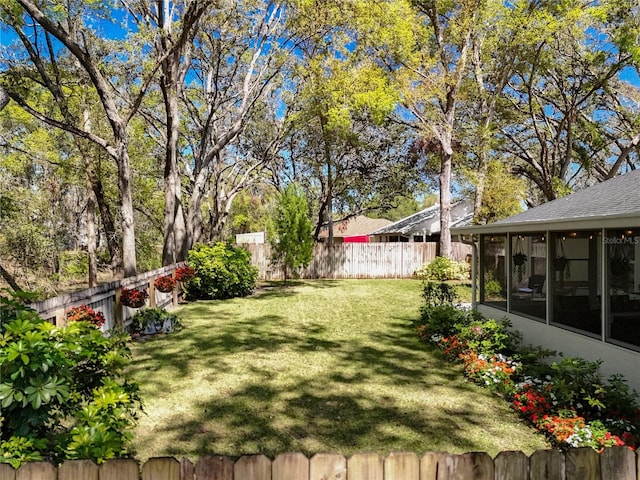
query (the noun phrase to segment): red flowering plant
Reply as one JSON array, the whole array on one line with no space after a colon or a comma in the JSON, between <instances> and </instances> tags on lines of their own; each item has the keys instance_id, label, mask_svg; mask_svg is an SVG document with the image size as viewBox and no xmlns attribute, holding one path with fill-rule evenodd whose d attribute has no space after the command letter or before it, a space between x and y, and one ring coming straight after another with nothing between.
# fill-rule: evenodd
<instances>
[{"instance_id":1,"label":"red flowering plant","mask_svg":"<svg viewBox=\"0 0 640 480\"><path fill-rule=\"evenodd\" d=\"M125 306L133 308L139 308L145 305L146 300L148 297L148 293L146 290L136 289L132 289L122 288L120 296L120 303Z\"/></svg>"},{"instance_id":2,"label":"red flowering plant","mask_svg":"<svg viewBox=\"0 0 640 480\"><path fill-rule=\"evenodd\" d=\"M186 282L192 279L195 275L195 270L187 265L182 267L178 267L175 271L175 279L179 282Z\"/></svg>"},{"instance_id":3,"label":"red flowering plant","mask_svg":"<svg viewBox=\"0 0 640 480\"><path fill-rule=\"evenodd\" d=\"M175 286L177 282L172 276L168 275L157 278L154 283L155 288L164 293L171 292Z\"/></svg>"},{"instance_id":4,"label":"red flowering plant","mask_svg":"<svg viewBox=\"0 0 640 480\"><path fill-rule=\"evenodd\" d=\"M76 322L83 321L88 322L95 326L96 328L100 328L105 322L105 318L103 312L97 311L86 305L79 305L81 306L69 308L66 313L66 317L67 321L72 322Z\"/></svg>"},{"instance_id":5,"label":"red flowering plant","mask_svg":"<svg viewBox=\"0 0 640 480\"><path fill-rule=\"evenodd\" d=\"M484 319L480 316L441 302L428 302L421 310L421 318L416 326L418 335L423 342L437 346L448 360L463 362L465 377L496 392L510 402L515 410L560 448L590 447L601 451L604 447L625 445L632 449L640 444L640 409L635 392L629 388L622 377L614 375L605 380L599 372L600 363L577 358L564 358L556 362L543 362L543 358L557 355L557 353L534 347L523 347L518 336L511 334L508 322Z\"/></svg>"}]
</instances>

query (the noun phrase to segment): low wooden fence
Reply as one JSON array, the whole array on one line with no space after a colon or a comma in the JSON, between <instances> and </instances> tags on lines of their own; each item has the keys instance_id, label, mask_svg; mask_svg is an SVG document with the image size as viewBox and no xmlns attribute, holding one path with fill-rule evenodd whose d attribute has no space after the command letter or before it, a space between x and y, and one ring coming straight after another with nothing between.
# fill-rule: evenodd
<instances>
[{"instance_id":1,"label":"low wooden fence","mask_svg":"<svg viewBox=\"0 0 640 480\"><path fill-rule=\"evenodd\" d=\"M235 461L229 457L209 456L202 458L195 464L185 458L180 461L169 457L149 459L141 468L136 460L121 459L108 461L99 466L88 460L67 461L57 468L46 462L27 463L15 471L9 464L0 464L0 480L233 480L638 480L640 456L626 447L611 447L599 454L590 448L571 449L565 453L555 450L540 450L528 457L521 452L502 452L492 459L487 453L472 453L457 455L438 452L427 453L422 456L407 452L392 453L384 458L376 454L356 454L348 458L337 454L318 454L309 459L301 453L288 453L277 456L273 461L262 455L244 456Z\"/></svg>"},{"instance_id":2,"label":"low wooden fence","mask_svg":"<svg viewBox=\"0 0 640 480\"><path fill-rule=\"evenodd\" d=\"M334 279L357 278L409 278L424 264L436 258L437 243L367 243L315 244L312 260L309 266L300 272L300 277L307 279L329 278ZM269 280L282 278L282 272L280 268L270 263L271 248L269 244L242 244L241 246L250 252L252 257L252 263L258 267L260 279ZM458 261L466 261L471 252L471 247L465 244L454 242L453 247L452 259Z\"/></svg>"},{"instance_id":3,"label":"low wooden fence","mask_svg":"<svg viewBox=\"0 0 640 480\"><path fill-rule=\"evenodd\" d=\"M128 326L137 309L121 305L119 299L121 288L133 289L134 288L148 290L149 296L145 304L150 307L160 307L164 308L172 304L177 304L178 298L177 286L172 292L166 293L161 292L154 287L154 280L159 277L172 274L182 263L143 273L137 276L102 284L96 287L82 290L30 304L29 306L37 311L42 318L56 325L63 325L66 321L66 311L70 308L75 306L86 305L97 311L102 312L105 317L105 323L102 327L102 331L109 331L117 325Z\"/></svg>"}]
</instances>

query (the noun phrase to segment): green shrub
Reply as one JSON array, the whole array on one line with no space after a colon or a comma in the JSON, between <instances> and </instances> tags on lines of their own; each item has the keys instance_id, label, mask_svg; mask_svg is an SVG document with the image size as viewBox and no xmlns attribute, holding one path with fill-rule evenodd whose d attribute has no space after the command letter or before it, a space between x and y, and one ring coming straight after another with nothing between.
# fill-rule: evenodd
<instances>
[{"instance_id":1,"label":"green shrub","mask_svg":"<svg viewBox=\"0 0 640 480\"><path fill-rule=\"evenodd\" d=\"M422 296L425 301L426 306L455 305L459 299L456 289L451 285L442 282L438 283L432 282L424 282L423 287Z\"/></svg>"},{"instance_id":2,"label":"green shrub","mask_svg":"<svg viewBox=\"0 0 640 480\"><path fill-rule=\"evenodd\" d=\"M458 280L468 280L470 277L470 265L465 262L457 262L445 257L436 257L434 260L424 265L418 270L415 272L415 276L421 279L435 281Z\"/></svg>"},{"instance_id":3,"label":"green shrub","mask_svg":"<svg viewBox=\"0 0 640 480\"><path fill-rule=\"evenodd\" d=\"M250 255L246 250L219 242L212 245L197 244L189 253L188 260L189 264L195 271L195 277L189 281L186 287L187 298L198 299L224 299L249 295L254 289L257 281L258 269L250 263Z\"/></svg>"},{"instance_id":4,"label":"green shrub","mask_svg":"<svg viewBox=\"0 0 640 480\"><path fill-rule=\"evenodd\" d=\"M480 318L467 322L456 324L454 329L460 341L465 343L469 348L478 354L490 356L493 355L510 353L514 352L517 345L517 338L508 330L511 325L508 320L498 321L494 319L486 319Z\"/></svg>"},{"instance_id":5,"label":"green shrub","mask_svg":"<svg viewBox=\"0 0 640 480\"><path fill-rule=\"evenodd\" d=\"M128 381L123 372L129 356L127 344L128 336L114 331L108 339L89 322L80 321L58 328L42 320L37 313L13 300L0 296L0 405L2 415L0 419L0 462L7 462L16 467L25 461L44 459L59 462L73 458L90 458L100 463L106 459L126 456L136 413L141 408L137 385Z\"/></svg>"},{"instance_id":6,"label":"green shrub","mask_svg":"<svg viewBox=\"0 0 640 480\"><path fill-rule=\"evenodd\" d=\"M85 277L88 273L88 258L86 252L78 251L66 251L60 253L59 261L60 265L59 270L60 276L64 278L80 278Z\"/></svg>"}]
</instances>

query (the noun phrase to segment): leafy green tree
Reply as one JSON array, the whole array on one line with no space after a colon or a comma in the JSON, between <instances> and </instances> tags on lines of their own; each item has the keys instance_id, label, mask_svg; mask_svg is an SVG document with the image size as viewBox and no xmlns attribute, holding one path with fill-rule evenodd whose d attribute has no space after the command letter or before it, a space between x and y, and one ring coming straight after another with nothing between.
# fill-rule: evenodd
<instances>
[{"instance_id":1,"label":"leafy green tree","mask_svg":"<svg viewBox=\"0 0 640 480\"><path fill-rule=\"evenodd\" d=\"M295 184L289 184L278 199L273 220L275 231L275 238L271 239L272 251L271 261L283 268L284 281L286 282L289 273L294 271L301 267L306 267L311 261L313 250L313 240L311 234L312 226L308 216L308 206L303 191Z\"/></svg>"}]
</instances>

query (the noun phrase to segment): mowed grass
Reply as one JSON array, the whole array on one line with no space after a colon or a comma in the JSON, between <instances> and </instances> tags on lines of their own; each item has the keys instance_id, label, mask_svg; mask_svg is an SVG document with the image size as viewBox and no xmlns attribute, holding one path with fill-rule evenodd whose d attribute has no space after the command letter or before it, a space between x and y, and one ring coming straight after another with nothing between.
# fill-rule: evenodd
<instances>
[{"instance_id":1,"label":"mowed grass","mask_svg":"<svg viewBox=\"0 0 640 480\"><path fill-rule=\"evenodd\" d=\"M454 453L481 451L494 455L503 450L521 450L529 454L537 449L549 447L543 438L521 421L507 403L464 379L459 366L450 364L420 343L410 322L419 316L421 284L411 280L299 281L284 287L277 283L261 289L251 297L224 301L198 301L177 309L185 327L182 331L134 344L132 372L141 386L146 409L134 434L135 456L142 460L156 456L186 456L194 460L206 454L239 455L261 453L273 457L282 452L299 451L309 455L319 452L337 452L346 456L363 451L385 455L392 451L447 451Z\"/></svg>"}]
</instances>

